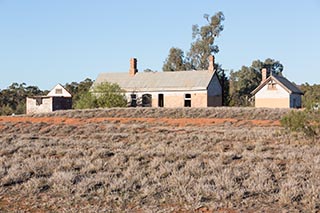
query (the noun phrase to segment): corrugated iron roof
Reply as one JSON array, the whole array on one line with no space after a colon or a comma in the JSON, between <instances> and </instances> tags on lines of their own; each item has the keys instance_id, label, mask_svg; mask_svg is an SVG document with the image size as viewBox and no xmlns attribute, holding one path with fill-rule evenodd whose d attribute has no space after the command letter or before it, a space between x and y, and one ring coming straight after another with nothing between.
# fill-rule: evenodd
<instances>
[{"instance_id":1,"label":"corrugated iron roof","mask_svg":"<svg viewBox=\"0 0 320 213\"><path fill-rule=\"evenodd\" d=\"M184 90L206 90L211 80L215 73L209 71L203 70L205 71L186 71L164 72L137 72L134 76L130 76L129 73L100 73L97 78L94 85L105 82L116 83L125 90L130 91L161 91Z\"/></svg>"},{"instance_id":2,"label":"corrugated iron roof","mask_svg":"<svg viewBox=\"0 0 320 213\"><path fill-rule=\"evenodd\" d=\"M299 94L303 94L303 92L295 85L286 78L281 76L276 75L272 77L276 78L283 86L284 86L293 93Z\"/></svg>"}]
</instances>

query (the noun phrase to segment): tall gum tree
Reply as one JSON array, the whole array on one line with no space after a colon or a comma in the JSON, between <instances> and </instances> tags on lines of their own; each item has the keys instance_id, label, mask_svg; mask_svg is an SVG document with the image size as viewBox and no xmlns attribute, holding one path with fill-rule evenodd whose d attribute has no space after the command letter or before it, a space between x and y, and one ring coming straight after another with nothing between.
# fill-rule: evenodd
<instances>
[{"instance_id":1,"label":"tall gum tree","mask_svg":"<svg viewBox=\"0 0 320 213\"><path fill-rule=\"evenodd\" d=\"M191 65L193 69L198 70L207 70L209 63L208 59L210 55L215 54L219 52L219 47L214 44L216 38L219 37L224 28L222 24L225 18L222 12L219 12L211 17L207 14L204 15L204 17L207 21L207 25L200 27L197 25L193 25L192 30L193 31L192 36L194 41L191 45L190 51L187 53Z\"/></svg>"},{"instance_id":2,"label":"tall gum tree","mask_svg":"<svg viewBox=\"0 0 320 213\"><path fill-rule=\"evenodd\" d=\"M222 12L219 12L211 17L207 14L204 15L205 20L206 18L207 23L206 25L199 27L199 25L192 25L192 35L193 41L190 48L189 52L185 56L184 52L180 48L174 47L170 49L169 54L163 65L163 71L169 71L192 70L207 70L209 63L208 59L210 55L220 52L218 46L214 44L216 38L219 37L224 28L222 24L225 18Z\"/></svg>"}]
</instances>

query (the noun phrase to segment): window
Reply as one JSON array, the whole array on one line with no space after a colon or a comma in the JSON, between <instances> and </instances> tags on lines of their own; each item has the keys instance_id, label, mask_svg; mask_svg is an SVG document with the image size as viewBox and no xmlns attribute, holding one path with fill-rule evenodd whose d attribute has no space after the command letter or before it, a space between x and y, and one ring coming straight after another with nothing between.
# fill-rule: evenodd
<instances>
[{"instance_id":1,"label":"window","mask_svg":"<svg viewBox=\"0 0 320 213\"><path fill-rule=\"evenodd\" d=\"M164 107L164 95L162 94L158 94L158 107Z\"/></svg>"},{"instance_id":2,"label":"window","mask_svg":"<svg viewBox=\"0 0 320 213\"><path fill-rule=\"evenodd\" d=\"M57 94L62 94L62 89L56 89L55 92Z\"/></svg>"},{"instance_id":3,"label":"window","mask_svg":"<svg viewBox=\"0 0 320 213\"><path fill-rule=\"evenodd\" d=\"M191 107L191 94L185 94L184 99L184 107Z\"/></svg>"},{"instance_id":4,"label":"window","mask_svg":"<svg viewBox=\"0 0 320 213\"><path fill-rule=\"evenodd\" d=\"M36 106L39 106L43 104L43 99L41 98L36 98Z\"/></svg>"},{"instance_id":5,"label":"window","mask_svg":"<svg viewBox=\"0 0 320 213\"><path fill-rule=\"evenodd\" d=\"M150 94L143 94L142 97L142 107L151 107L152 105L152 95Z\"/></svg>"},{"instance_id":6,"label":"window","mask_svg":"<svg viewBox=\"0 0 320 213\"><path fill-rule=\"evenodd\" d=\"M130 106L132 107L136 107L137 105L137 98L136 94L131 94L131 101Z\"/></svg>"}]
</instances>

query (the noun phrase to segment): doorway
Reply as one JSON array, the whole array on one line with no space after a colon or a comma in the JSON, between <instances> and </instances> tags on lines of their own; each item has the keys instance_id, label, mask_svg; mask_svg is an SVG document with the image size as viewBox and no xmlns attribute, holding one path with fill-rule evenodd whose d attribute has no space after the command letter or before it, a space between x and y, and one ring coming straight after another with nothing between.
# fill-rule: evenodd
<instances>
[{"instance_id":1,"label":"doorway","mask_svg":"<svg viewBox=\"0 0 320 213\"><path fill-rule=\"evenodd\" d=\"M158 107L164 107L164 95L162 94L158 94Z\"/></svg>"},{"instance_id":2,"label":"doorway","mask_svg":"<svg viewBox=\"0 0 320 213\"><path fill-rule=\"evenodd\" d=\"M191 107L191 94L185 94L184 101L184 107Z\"/></svg>"},{"instance_id":3,"label":"doorway","mask_svg":"<svg viewBox=\"0 0 320 213\"><path fill-rule=\"evenodd\" d=\"M143 94L142 97L142 107L151 107L152 105L152 95L150 94Z\"/></svg>"}]
</instances>

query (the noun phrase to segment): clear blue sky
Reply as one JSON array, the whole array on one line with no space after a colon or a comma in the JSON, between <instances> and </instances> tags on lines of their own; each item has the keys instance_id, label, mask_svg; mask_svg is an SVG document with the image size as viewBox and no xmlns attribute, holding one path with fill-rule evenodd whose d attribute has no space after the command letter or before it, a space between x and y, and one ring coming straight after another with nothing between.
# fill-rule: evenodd
<instances>
[{"instance_id":1,"label":"clear blue sky","mask_svg":"<svg viewBox=\"0 0 320 213\"><path fill-rule=\"evenodd\" d=\"M206 23L202 15L206 13L212 15L219 11L223 12L226 19L224 23L225 29L216 41L220 48L220 52L216 56L216 62L221 63L223 68L230 70L239 70L242 65L250 65L253 60L271 58L278 60L284 64L284 75L291 80L299 84L306 82L311 84L320 83L320 69L318 63L320 56L320 0L270 0L266 1L248 0L237 1L219 0L164 0L160 1L140 0L29 0L0 0L0 89L4 89L14 82L37 86L42 89L50 89L57 83L65 84L74 81L78 82L87 78L95 79L100 72L126 72L129 68L129 59L135 56L138 60L138 69L142 71L148 68L155 70L161 70L163 63L167 56L170 48L174 46L188 51L192 40L192 24L202 25Z\"/></svg>"}]
</instances>

